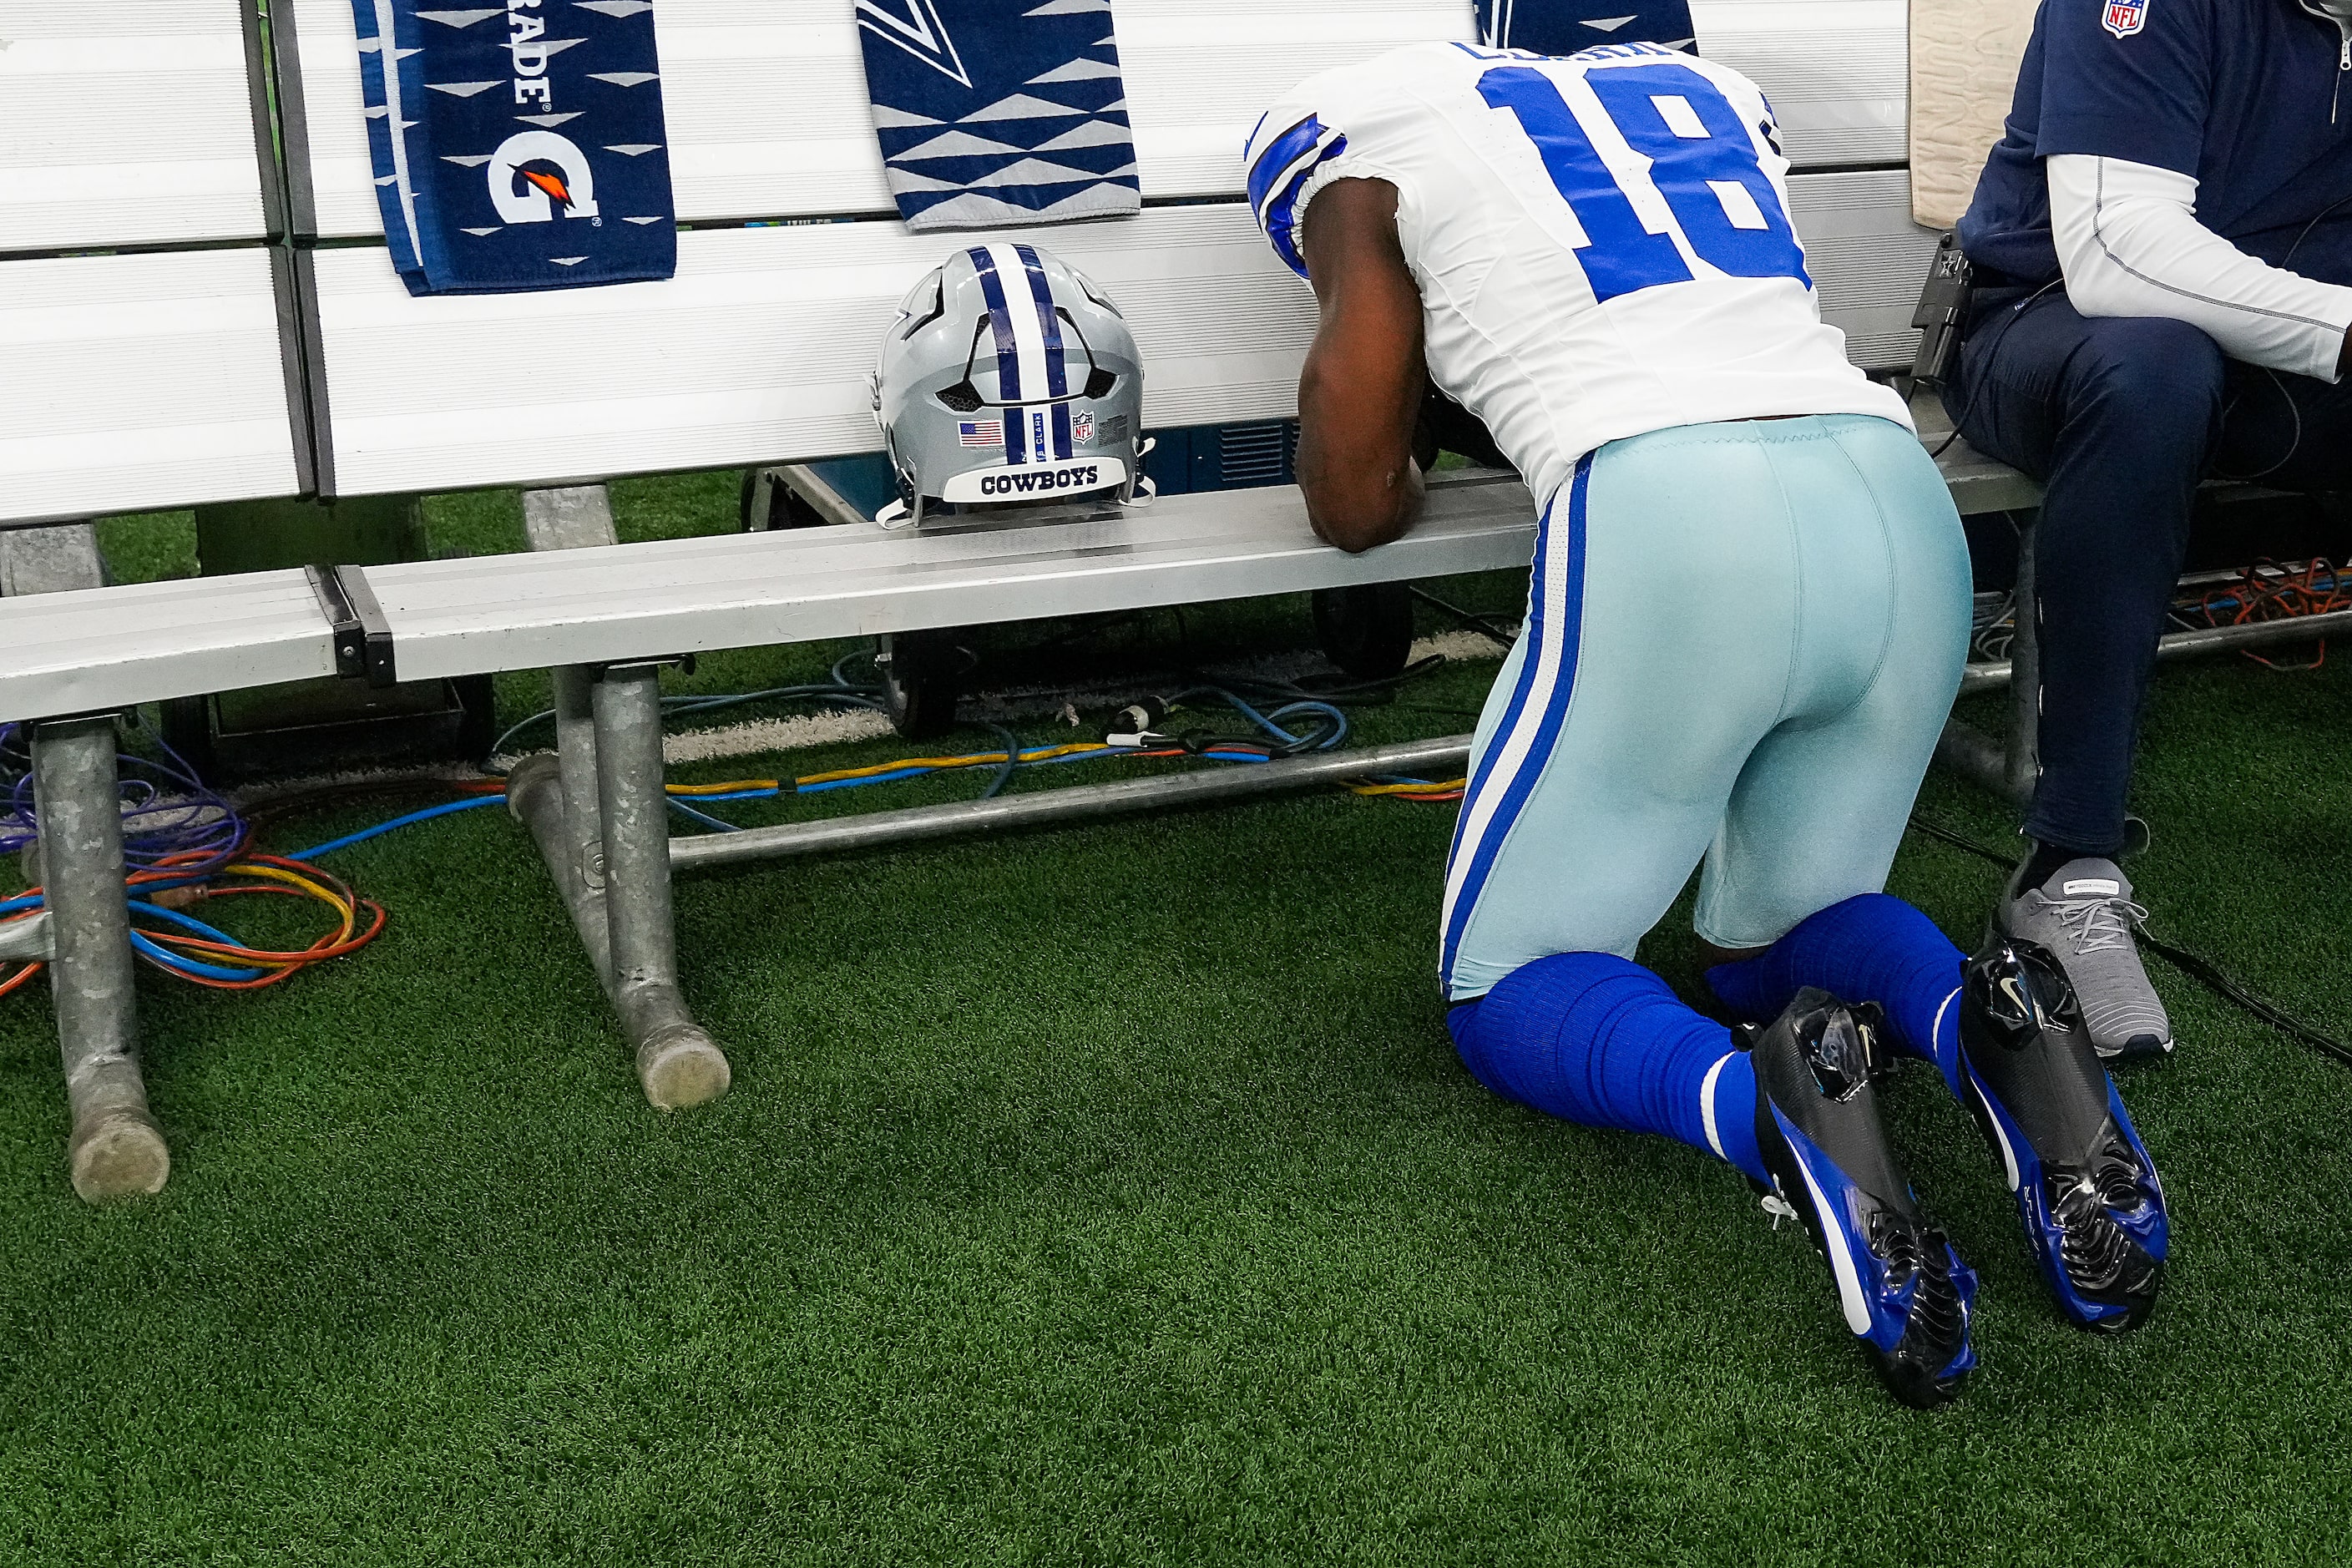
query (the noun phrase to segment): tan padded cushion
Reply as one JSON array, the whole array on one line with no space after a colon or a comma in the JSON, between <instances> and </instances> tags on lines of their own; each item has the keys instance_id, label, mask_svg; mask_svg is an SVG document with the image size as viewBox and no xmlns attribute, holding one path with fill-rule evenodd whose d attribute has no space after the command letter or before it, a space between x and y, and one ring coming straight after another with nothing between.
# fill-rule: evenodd
<instances>
[{"instance_id":1,"label":"tan padded cushion","mask_svg":"<svg viewBox=\"0 0 2352 1568\"><path fill-rule=\"evenodd\" d=\"M1918 224L1939 229L1951 228L1967 207L1991 147L2000 140L2037 7L2036 0L1915 0L1909 8L1909 153L1914 216Z\"/></svg>"}]
</instances>

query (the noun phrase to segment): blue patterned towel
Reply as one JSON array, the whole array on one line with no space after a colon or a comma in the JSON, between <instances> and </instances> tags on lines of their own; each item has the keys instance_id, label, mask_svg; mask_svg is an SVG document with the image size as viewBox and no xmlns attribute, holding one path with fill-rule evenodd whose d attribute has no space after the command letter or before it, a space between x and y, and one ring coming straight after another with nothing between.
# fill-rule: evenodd
<instances>
[{"instance_id":1,"label":"blue patterned towel","mask_svg":"<svg viewBox=\"0 0 2352 1568\"><path fill-rule=\"evenodd\" d=\"M1476 22L1481 41L1490 47L1523 48L1547 56L1563 56L1607 43L1647 42L1682 48L1691 47L1696 37L1687 0L1476 0Z\"/></svg>"},{"instance_id":2,"label":"blue patterned towel","mask_svg":"<svg viewBox=\"0 0 2352 1568\"><path fill-rule=\"evenodd\" d=\"M413 294L488 293L574 288L667 278L676 272L676 237L652 0L507 0L491 7L444 0L353 0L375 180L393 261Z\"/></svg>"},{"instance_id":3,"label":"blue patterned towel","mask_svg":"<svg viewBox=\"0 0 2352 1568\"><path fill-rule=\"evenodd\" d=\"M1108 0L856 0L869 97L891 192L908 227L919 231L1059 221L1136 212L1141 202Z\"/></svg>"}]
</instances>

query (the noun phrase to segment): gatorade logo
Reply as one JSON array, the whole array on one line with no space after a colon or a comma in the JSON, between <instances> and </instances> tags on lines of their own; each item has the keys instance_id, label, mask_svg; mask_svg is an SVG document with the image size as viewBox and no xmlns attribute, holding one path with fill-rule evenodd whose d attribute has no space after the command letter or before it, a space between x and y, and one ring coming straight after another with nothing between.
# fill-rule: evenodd
<instances>
[{"instance_id":1,"label":"gatorade logo","mask_svg":"<svg viewBox=\"0 0 2352 1568\"><path fill-rule=\"evenodd\" d=\"M1048 470L1011 470L983 475L980 488L982 496L1000 498L1048 492L1060 489L1090 488L1100 484L1098 465L1092 464Z\"/></svg>"},{"instance_id":2,"label":"gatorade logo","mask_svg":"<svg viewBox=\"0 0 2352 1568\"><path fill-rule=\"evenodd\" d=\"M537 130L517 133L501 143L486 166L489 195L502 221L513 225L552 222L559 204L565 218L599 218L593 169L584 152L569 139L550 131Z\"/></svg>"}]
</instances>

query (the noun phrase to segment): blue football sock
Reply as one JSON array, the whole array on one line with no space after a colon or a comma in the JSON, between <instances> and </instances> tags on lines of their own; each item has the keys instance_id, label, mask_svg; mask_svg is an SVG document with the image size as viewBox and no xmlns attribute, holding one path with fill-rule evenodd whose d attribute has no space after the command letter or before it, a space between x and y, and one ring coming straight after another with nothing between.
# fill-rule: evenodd
<instances>
[{"instance_id":1,"label":"blue football sock","mask_svg":"<svg viewBox=\"0 0 2352 1568\"><path fill-rule=\"evenodd\" d=\"M1748 1058L1732 1046L1727 1029L1692 1011L1654 973L1613 954L1579 952L1541 958L1515 970L1481 999L1452 1008L1447 1023L1465 1063L1482 1084L1507 1098L1585 1125L1661 1134L1716 1154L1759 1181L1768 1179L1755 1135L1756 1088Z\"/></svg>"},{"instance_id":2,"label":"blue football sock","mask_svg":"<svg viewBox=\"0 0 2352 1568\"><path fill-rule=\"evenodd\" d=\"M1958 1005L1964 955L1927 916L1902 900L1883 893L1859 895L1815 913L1757 957L1707 970L1707 982L1726 1005L1750 1020L1769 1021L1805 986L1815 986L1848 1003L1874 1002L1885 1011L1893 1043L1907 1052L1933 1060L1957 1093L1959 1082Z\"/></svg>"}]
</instances>

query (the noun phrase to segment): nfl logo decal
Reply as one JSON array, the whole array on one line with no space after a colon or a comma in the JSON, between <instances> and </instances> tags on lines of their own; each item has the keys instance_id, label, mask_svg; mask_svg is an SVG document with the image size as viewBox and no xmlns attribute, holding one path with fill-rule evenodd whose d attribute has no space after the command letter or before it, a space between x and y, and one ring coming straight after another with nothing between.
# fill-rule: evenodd
<instances>
[{"instance_id":1,"label":"nfl logo decal","mask_svg":"<svg viewBox=\"0 0 2352 1568\"><path fill-rule=\"evenodd\" d=\"M2106 0L2103 19L2104 27L2114 36L2122 38L2137 34L2144 28L2148 0Z\"/></svg>"},{"instance_id":2,"label":"nfl logo decal","mask_svg":"<svg viewBox=\"0 0 2352 1568\"><path fill-rule=\"evenodd\" d=\"M1000 446L1003 442L1001 420L985 420L982 421L962 421L959 423L960 446L969 448L986 448Z\"/></svg>"},{"instance_id":3,"label":"nfl logo decal","mask_svg":"<svg viewBox=\"0 0 2352 1568\"><path fill-rule=\"evenodd\" d=\"M1074 441L1077 443L1091 443L1095 437L1094 415L1090 412L1074 414L1072 421L1072 433Z\"/></svg>"}]
</instances>

